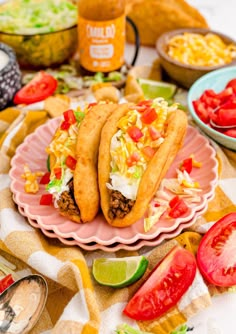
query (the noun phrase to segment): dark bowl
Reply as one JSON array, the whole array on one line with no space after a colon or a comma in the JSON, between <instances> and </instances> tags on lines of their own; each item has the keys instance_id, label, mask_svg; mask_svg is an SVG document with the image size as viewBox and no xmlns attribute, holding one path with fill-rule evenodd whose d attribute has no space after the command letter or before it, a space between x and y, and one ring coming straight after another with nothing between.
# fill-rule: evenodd
<instances>
[{"instance_id":1,"label":"dark bowl","mask_svg":"<svg viewBox=\"0 0 236 334\"><path fill-rule=\"evenodd\" d=\"M171 79L172 79L185 88L190 88L193 83L202 76L210 72L227 66L231 66L236 64L236 58L232 62L225 65L211 66L197 66L184 64L173 59L167 53L167 46L171 38L177 35L185 33L197 33L202 35L206 35L208 33L212 33L219 36L225 44L232 44L236 45L236 42L231 38L221 33L209 29L199 28L188 28L184 29L173 30L168 32L161 35L157 41L156 45L156 49L158 54L160 58L161 65Z\"/></svg>"}]
</instances>

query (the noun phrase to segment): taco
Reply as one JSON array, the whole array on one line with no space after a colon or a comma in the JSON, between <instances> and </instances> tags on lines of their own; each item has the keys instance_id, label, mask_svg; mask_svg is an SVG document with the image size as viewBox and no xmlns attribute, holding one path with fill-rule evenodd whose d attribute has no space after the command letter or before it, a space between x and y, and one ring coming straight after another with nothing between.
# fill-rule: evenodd
<instances>
[{"instance_id":1,"label":"taco","mask_svg":"<svg viewBox=\"0 0 236 334\"><path fill-rule=\"evenodd\" d=\"M50 174L50 181L46 188L53 196L53 204L58 209L60 214L77 223L85 223L93 220L97 213L99 208L99 194L97 178L97 157L101 131L105 122L108 117L117 106L114 104L104 104L106 103L93 106L89 106L83 110L79 108L76 110L67 110L63 115L63 120L58 127L52 140L46 150L49 156Z\"/></svg>"},{"instance_id":2,"label":"taco","mask_svg":"<svg viewBox=\"0 0 236 334\"><path fill-rule=\"evenodd\" d=\"M137 105L122 105L117 108L109 118L103 128L100 141L98 167L99 173L99 185L101 200L101 207L106 220L111 226L123 227L131 225L143 217L147 209L148 205L157 191L161 181L165 175L182 145L186 133L187 125L187 116L182 110L178 110L178 106L176 103L169 107L167 102L160 97L152 101L151 100L139 102Z\"/></svg>"}]
</instances>

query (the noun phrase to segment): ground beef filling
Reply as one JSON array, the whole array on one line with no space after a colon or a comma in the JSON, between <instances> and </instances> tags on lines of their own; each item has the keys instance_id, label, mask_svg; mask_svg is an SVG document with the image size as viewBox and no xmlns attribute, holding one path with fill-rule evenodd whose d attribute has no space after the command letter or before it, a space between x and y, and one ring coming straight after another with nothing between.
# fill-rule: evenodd
<instances>
[{"instance_id":1,"label":"ground beef filling","mask_svg":"<svg viewBox=\"0 0 236 334\"><path fill-rule=\"evenodd\" d=\"M110 193L109 211L108 214L110 219L118 218L122 218L126 216L131 210L135 202L134 200L127 199L127 198L123 196L120 192L115 190L111 190Z\"/></svg>"},{"instance_id":2,"label":"ground beef filling","mask_svg":"<svg viewBox=\"0 0 236 334\"><path fill-rule=\"evenodd\" d=\"M60 198L57 202L58 205L61 212L65 212L70 215L75 215L80 216L80 212L78 207L75 201L74 194L74 188L73 179L71 179L68 184L69 188L69 191L65 191L61 194Z\"/></svg>"}]
</instances>

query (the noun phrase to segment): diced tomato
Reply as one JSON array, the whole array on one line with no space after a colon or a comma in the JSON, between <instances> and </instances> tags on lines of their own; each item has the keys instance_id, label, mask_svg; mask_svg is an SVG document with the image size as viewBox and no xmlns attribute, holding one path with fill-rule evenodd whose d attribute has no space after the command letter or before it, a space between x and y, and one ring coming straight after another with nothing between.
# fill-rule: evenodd
<instances>
[{"instance_id":1,"label":"diced tomato","mask_svg":"<svg viewBox=\"0 0 236 334\"><path fill-rule=\"evenodd\" d=\"M74 111L71 109L68 110L63 113L63 114L65 122L69 122L67 123L72 124L76 123L76 118L74 114Z\"/></svg>"},{"instance_id":2,"label":"diced tomato","mask_svg":"<svg viewBox=\"0 0 236 334\"><path fill-rule=\"evenodd\" d=\"M231 87L233 90L234 94L236 94L236 78L231 80L227 83L226 88L227 88Z\"/></svg>"},{"instance_id":3,"label":"diced tomato","mask_svg":"<svg viewBox=\"0 0 236 334\"><path fill-rule=\"evenodd\" d=\"M226 126L235 125L236 127L236 108L234 109L227 109L221 108L217 111L216 116L215 123L222 126Z\"/></svg>"},{"instance_id":4,"label":"diced tomato","mask_svg":"<svg viewBox=\"0 0 236 334\"><path fill-rule=\"evenodd\" d=\"M65 131L69 129L71 124L69 122L65 121L64 120L61 124L60 128L63 130L65 130Z\"/></svg>"},{"instance_id":5,"label":"diced tomato","mask_svg":"<svg viewBox=\"0 0 236 334\"><path fill-rule=\"evenodd\" d=\"M46 172L42 177L43 178L41 178L39 183L44 185L49 183L50 179L50 172Z\"/></svg>"},{"instance_id":6,"label":"diced tomato","mask_svg":"<svg viewBox=\"0 0 236 334\"><path fill-rule=\"evenodd\" d=\"M14 280L11 274L6 275L4 278L3 277L0 281L0 293L1 293L5 290L11 285L14 283Z\"/></svg>"},{"instance_id":7,"label":"diced tomato","mask_svg":"<svg viewBox=\"0 0 236 334\"><path fill-rule=\"evenodd\" d=\"M171 208L172 208L178 203L180 199L178 195L174 196L169 202L170 209Z\"/></svg>"},{"instance_id":8,"label":"diced tomato","mask_svg":"<svg viewBox=\"0 0 236 334\"><path fill-rule=\"evenodd\" d=\"M229 287L236 285L236 258L235 254L236 234L236 212L233 212L226 215L217 221L208 231L202 238L198 248L197 255L197 262L200 270L205 279L209 282L217 286Z\"/></svg>"},{"instance_id":9,"label":"diced tomato","mask_svg":"<svg viewBox=\"0 0 236 334\"><path fill-rule=\"evenodd\" d=\"M232 87L229 87L224 89L219 93L217 94L217 98L220 99L221 103L220 104L224 103L228 99L233 96L233 91Z\"/></svg>"},{"instance_id":10,"label":"diced tomato","mask_svg":"<svg viewBox=\"0 0 236 334\"><path fill-rule=\"evenodd\" d=\"M72 170L75 170L76 165L77 161L75 158L69 155L69 157L68 155L65 162L66 164L66 166Z\"/></svg>"},{"instance_id":11,"label":"diced tomato","mask_svg":"<svg viewBox=\"0 0 236 334\"><path fill-rule=\"evenodd\" d=\"M207 90L201 95L200 100L200 101L204 103L208 106L214 109L219 106L221 102L220 98L217 98L217 94L212 90Z\"/></svg>"},{"instance_id":12,"label":"diced tomato","mask_svg":"<svg viewBox=\"0 0 236 334\"><path fill-rule=\"evenodd\" d=\"M59 167L55 168L54 167L54 172L56 179L60 180L62 175L62 169Z\"/></svg>"},{"instance_id":13,"label":"diced tomato","mask_svg":"<svg viewBox=\"0 0 236 334\"><path fill-rule=\"evenodd\" d=\"M97 105L97 102L91 102L90 104L89 102L88 109L92 107Z\"/></svg>"},{"instance_id":14,"label":"diced tomato","mask_svg":"<svg viewBox=\"0 0 236 334\"><path fill-rule=\"evenodd\" d=\"M207 109L205 103L199 100L195 100L192 102L196 113L201 120L205 123L209 123L209 114Z\"/></svg>"},{"instance_id":15,"label":"diced tomato","mask_svg":"<svg viewBox=\"0 0 236 334\"><path fill-rule=\"evenodd\" d=\"M193 160L191 157L189 158L184 159L180 167L180 169L182 172L185 171L189 174L191 173L193 165Z\"/></svg>"},{"instance_id":16,"label":"diced tomato","mask_svg":"<svg viewBox=\"0 0 236 334\"><path fill-rule=\"evenodd\" d=\"M14 104L29 104L44 100L45 99L50 96L54 93L57 87L57 80L51 75L43 71L41 71L37 73L33 79L16 93L13 100Z\"/></svg>"},{"instance_id":17,"label":"diced tomato","mask_svg":"<svg viewBox=\"0 0 236 334\"><path fill-rule=\"evenodd\" d=\"M144 106L142 105L149 107L152 105L153 101L151 100L141 100L143 101L139 101L137 104L137 106Z\"/></svg>"},{"instance_id":18,"label":"diced tomato","mask_svg":"<svg viewBox=\"0 0 236 334\"><path fill-rule=\"evenodd\" d=\"M128 167L130 167L136 164L140 159L139 153L138 152L134 152L127 158L126 163Z\"/></svg>"},{"instance_id":19,"label":"diced tomato","mask_svg":"<svg viewBox=\"0 0 236 334\"><path fill-rule=\"evenodd\" d=\"M48 206L52 205L53 201L53 195L49 193L45 194L43 194L40 199L40 205L43 205Z\"/></svg>"},{"instance_id":20,"label":"diced tomato","mask_svg":"<svg viewBox=\"0 0 236 334\"><path fill-rule=\"evenodd\" d=\"M135 126L132 126L128 128L127 131L128 134L134 142L138 142L140 139L141 138L143 137L143 133L142 132L139 128Z\"/></svg>"},{"instance_id":21,"label":"diced tomato","mask_svg":"<svg viewBox=\"0 0 236 334\"><path fill-rule=\"evenodd\" d=\"M184 200L180 198L179 198L178 202L176 199L176 202L174 206L172 206L168 214L169 214L170 217L174 218L178 218L183 215L188 211L188 207Z\"/></svg>"},{"instance_id":22,"label":"diced tomato","mask_svg":"<svg viewBox=\"0 0 236 334\"><path fill-rule=\"evenodd\" d=\"M225 131L224 130L224 134L231 137L236 138L236 126L235 128L229 129Z\"/></svg>"},{"instance_id":23,"label":"diced tomato","mask_svg":"<svg viewBox=\"0 0 236 334\"><path fill-rule=\"evenodd\" d=\"M146 146L142 148L142 153L149 159L151 159L154 155L156 151L155 150L155 149L150 146Z\"/></svg>"},{"instance_id":24,"label":"diced tomato","mask_svg":"<svg viewBox=\"0 0 236 334\"><path fill-rule=\"evenodd\" d=\"M149 133L152 140L156 140L160 138L161 136L160 130L159 132L154 126L150 125L148 128Z\"/></svg>"},{"instance_id":25,"label":"diced tomato","mask_svg":"<svg viewBox=\"0 0 236 334\"><path fill-rule=\"evenodd\" d=\"M150 124L155 120L157 119L157 113L155 109L156 108L147 107L149 108L145 108L147 109L142 113L141 120L144 124Z\"/></svg>"},{"instance_id":26,"label":"diced tomato","mask_svg":"<svg viewBox=\"0 0 236 334\"><path fill-rule=\"evenodd\" d=\"M152 271L151 273L125 307L124 314L133 319L141 321L152 320L166 313L171 308L177 304L177 303L191 285L196 275L196 263L194 255L187 250L179 246L175 246L157 265Z\"/></svg>"}]
</instances>

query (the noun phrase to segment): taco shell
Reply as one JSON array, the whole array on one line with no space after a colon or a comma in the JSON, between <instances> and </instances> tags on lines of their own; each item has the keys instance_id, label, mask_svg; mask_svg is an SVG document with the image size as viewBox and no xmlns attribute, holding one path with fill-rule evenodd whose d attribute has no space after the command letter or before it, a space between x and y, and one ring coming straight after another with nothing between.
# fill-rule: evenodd
<instances>
[{"instance_id":1,"label":"taco shell","mask_svg":"<svg viewBox=\"0 0 236 334\"><path fill-rule=\"evenodd\" d=\"M111 167L110 154L110 145L112 137L118 131L117 123L120 118L126 114L128 110L128 106L124 104L118 107L107 121L102 131L99 152L98 168L99 172L99 186L101 198L101 207L106 220L110 225L118 227L123 227L131 225L143 217L147 209L149 203L158 189L161 182L171 165L176 155L182 146L187 127L187 115L181 110L177 110L169 115L168 125L165 134L165 139L149 162L145 171L141 178L135 202L130 212L122 218L117 218L111 219L109 216L109 208L110 190L108 189L106 184L110 182L110 171Z\"/></svg>"}]
</instances>

